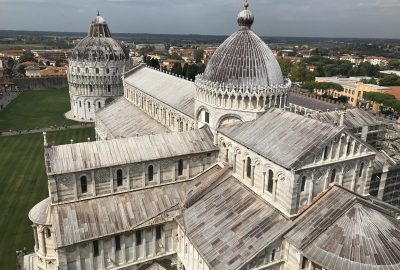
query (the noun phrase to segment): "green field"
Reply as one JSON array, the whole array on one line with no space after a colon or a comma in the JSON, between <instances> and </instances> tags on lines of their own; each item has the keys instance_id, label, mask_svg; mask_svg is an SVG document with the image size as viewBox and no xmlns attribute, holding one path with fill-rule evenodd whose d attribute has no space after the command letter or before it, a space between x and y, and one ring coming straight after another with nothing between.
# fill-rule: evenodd
<instances>
[{"instance_id":1,"label":"green field","mask_svg":"<svg viewBox=\"0 0 400 270\"><path fill-rule=\"evenodd\" d=\"M0 137L0 180L1 184L0 193L0 255L0 269L15 269L16 261L16 256L15 251L25 247L31 252L34 244L33 232L28 217L29 210L37 203L48 196L47 181L44 164L43 151L43 136L39 134L24 135L5 137ZM72 130L53 132L48 134L48 143L65 144L69 143L71 138L76 142L86 141L89 136L94 141L94 129L77 129Z\"/></svg>"},{"instance_id":2,"label":"green field","mask_svg":"<svg viewBox=\"0 0 400 270\"><path fill-rule=\"evenodd\" d=\"M26 91L19 96L10 104L6 108L0 112L0 131L18 130L40 128L49 127L55 125L59 126L66 125L75 125L79 123L64 118L63 114L70 110L69 99L69 95L68 90L62 90Z\"/></svg>"}]
</instances>

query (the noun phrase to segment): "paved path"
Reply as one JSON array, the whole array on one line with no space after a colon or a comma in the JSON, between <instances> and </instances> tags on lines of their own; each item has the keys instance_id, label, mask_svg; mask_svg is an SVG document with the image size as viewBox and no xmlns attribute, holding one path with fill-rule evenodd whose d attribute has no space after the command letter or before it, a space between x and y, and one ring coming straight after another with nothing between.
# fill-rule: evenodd
<instances>
[{"instance_id":1,"label":"paved path","mask_svg":"<svg viewBox=\"0 0 400 270\"><path fill-rule=\"evenodd\" d=\"M0 136L14 136L26 134L32 134L37 133L50 132L66 130L77 129L86 128L90 128L94 127L94 123L87 123L85 124L73 125L71 126L51 127L39 129L31 129L14 131L2 132L0 132Z\"/></svg>"},{"instance_id":2,"label":"paved path","mask_svg":"<svg viewBox=\"0 0 400 270\"><path fill-rule=\"evenodd\" d=\"M15 98L19 96L23 91L12 91L10 92L4 92L3 95L0 95L0 111L6 108Z\"/></svg>"}]
</instances>

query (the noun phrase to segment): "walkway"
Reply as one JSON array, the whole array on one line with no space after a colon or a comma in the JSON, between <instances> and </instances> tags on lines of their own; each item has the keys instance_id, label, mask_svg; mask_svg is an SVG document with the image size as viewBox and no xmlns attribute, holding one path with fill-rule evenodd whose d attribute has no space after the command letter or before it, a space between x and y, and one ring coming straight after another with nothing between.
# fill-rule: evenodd
<instances>
[{"instance_id":1,"label":"walkway","mask_svg":"<svg viewBox=\"0 0 400 270\"><path fill-rule=\"evenodd\" d=\"M38 129L31 129L14 131L2 132L0 132L0 136L16 136L26 134L33 134L37 133L50 132L68 130L75 129L90 128L94 128L94 123L83 123L79 125L66 126L62 126L60 127L54 126L46 128Z\"/></svg>"},{"instance_id":2,"label":"walkway","mask_svg":"<svg viewBox=\"0 0 400 270\"><path fill-rule=\"evenodd\" d=\"M0 93L0 111L6 108L15 98L19 96L23 91L11 91L9 92L3 92L2 95Z\"/></svg>"}]
</instances>

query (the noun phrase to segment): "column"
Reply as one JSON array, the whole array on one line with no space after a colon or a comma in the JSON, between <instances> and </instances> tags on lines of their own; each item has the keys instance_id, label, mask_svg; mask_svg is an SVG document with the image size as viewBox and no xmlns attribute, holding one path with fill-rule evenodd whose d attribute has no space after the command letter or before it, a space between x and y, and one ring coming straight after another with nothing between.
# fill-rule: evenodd
<instances>
[{"instance_id":1,"label":"column","mask_svg":"<svg viewBox=\"0 0 400 270\"><path fill-rule=\"evenodd\" d=\"M131 188L130 176L130 172L129 165L127 165L126 170L127 171L126 176L127 181L126 186L127 184L127 189L130 190Z\"/></svg>"},{"instance_id":2,"label":"column","mask_svg":"<svg viewBox=\"0 0 400 270\"><path fill-rule=\"evenodd\" d=\"M255 166L253 163L251 166L251 187L254 187L254 176Z\"/></svg>"},{"instance_id":3,"label":"column","mask_svg":"<svg viewBox=\"0 0 400 270\"><path fill-rule=\"evenodd\" d=\"M263 176L262 189L262 191L260 192L264 193L265 192L265 188L266 176L266 171L264 171L262 172Z\"/></svg>"},{"instance_id":4,"label":"column","mask_svg":"<svg viewBox=\"0 0 400 270\"><path fill-rule=\"evenodd\" d=\"M32 227L34 232L35 246L35 252L37 252L39 248L39 241L38 237L37 226L33 225Z\"/></svg>"},{"instance_id":5,"label":"column","mask_svg":"<svg viewBox=\"0 0 400 270\"><path fill-rule=\"evenodd\" d=\"M335 156L336 159L339 159L340 158L340 154L342 142L342 137L340 137L337 148Z\"/></svg>"},{"instance_id":6,"label":"column","mask_svg":"<svg viewBox=\"0 0 400 270\"><path fill-rule=\"evenodd\" d=\"M46 244L45 240L44 229L43 227L40 233L41 235L41 249L44 256L48 255L47 254Z\"/></svg>"},{"instance_id":7,"label":"column","mask_svg":"<svg viewBox=\"0 0 400 270\"><path fill-rule=\"evenodd\" d=\"M73 190L74 188L74 199L75 201L78 200L78 184L79 186L75 172L73 175L74 185Z\"/></svg>"},{"instance_id":8,"label":"column","mask_svg":"<svg viewBox=\"0 0 400 270\"><path fill-rule=\"evenodd\" d=\"M190 177L190 159L188 156L186 163L186 179L189 179Z\"/></svg>"},{"instance_id":9,"label":"column","mask_svg":"<svg viewBox=\"0 0 400 270\"><path fill-rule=\"evenodd\" d=\"M132 248L133 252L132 257L133 257L133 261L136 261L137 257L137 249L136 238L136 234L134 230L132 233L132 246L133 244Z\"/></svg>"},{"instance_id":10,"label":"column","mask_svg":"<svg viewBox=\"0 0 400 270\"><path fill-rule=\"evenodd\" d=\"M92 192L94 198L96 195L96 185L95 178L95 174L94 169L91 173L91 178L92 188Z\"/></svg>"},{"instance_id":11,"label":"column","mask_svg":"<svg viewBox=\"0 0 400 270\"><path fill-rule=\"evenodd\" d=\"M274 203L276 201L276 197L277 187L278 180L279 179L275 178L273 180L273 199Z\"/></svg>"},{"instance_id":12,"label":"column","mask_svg":"<svg viewBox=\"0 0 400 270\"><path fill-rule=\"evenodd\" d=\"M142 187L145 187L146 185L146 168L145 164L142 164Z\"/></svg>"},{"instance_id":13,"label":"column","mask_svg":"<svg viewBox=\"0 0 400 270\"><path fill-rule=\"evenodd\" d=\"M173 163L172 166L172 180L173 182L176 181L176 170L175 163Z\"/></svg>"},{"instance_id":14,"label":"column","mask_svg":"<svg viewBox=\"0 0 400 270\"><path fill-rule=\"evenodd\" d=\"M161 162L159 162L159 164L157 166L157 184L160 185L161 183Z\"/></svg>"},{"instance_id":15,"label":"column","mask_svg":"<svg viewBox=\"0 0 400 270\"><path fill-rule=\"evenodd\" d=\"M308 200L308 204L310 205L312 201L313 197L314 185L314 173L312 173L310 184L309 189Z\"/></svg>"},{"instance_id":16,"label":"column","mask_svg":"<svg viewBox=\"0 0 400 270\"><path fill-rule=\"evenodd\" d=\"M153 246L153 250L152 255L155 256L157 255L157 247L156 232L156 227L153 227L152 230L152 236Z\"/></svg>"},{"instance_id":17,"label":"column","mask_svg":"<svg viewBox=\"0 0 400 270\"><path fill-rule=\"evenodd\" d=\"M385 166L382 173L379 186L378 195L377 197L381 200L383 200L384 192L386 186L386 182L388 173L388 166Z\"/></svg>"},{"instance_id":18,"label":"column","mask_svg":"<svg viewBox=\"0 0 400 270\"><path fill-rule=\"evenodd\" d=\"M327 190L330 182L330 171L328 168L325 176L324 185L324 191Z\"/></svg>"},{"instance_id":19,"label":"column","mask_svg":"<svg viewBox=\"0 0 400 270\"><path fill-rule=\"evenodd\" d=\"M351 191L353 191L354 193L356 185L358 176L358 173L359 163L356 163L354 170L351 186Z\"/></svg>"},{"instance_id":20,"label":"column","mask_svg":"<svg viewBox=\"0 0 400 270\"><path fill-rule=\"evenodd\" d=\"M245 175L246 163L244 159L242 162L242 178L245 179Z\"/></svg>"},{"instance_id":21,"label":"column","mask_svg":"<svg viewBox=\"0 0 400 270\"><path fill-rule=\"evenodd\" d=\"M111 194L114 193L114 182L112 168L109 169L110 177L110 186Z\"/></svg>"},{"instance_id":22,"label":"column","mask_svg":"<svg viewBox=\"0 0 400 270\"><path fill-rule=\"evenodd\" d=\"M236 163L237 153L234 153L233 158L233 172L236 173Z\"/></svg>"}]
</instances>

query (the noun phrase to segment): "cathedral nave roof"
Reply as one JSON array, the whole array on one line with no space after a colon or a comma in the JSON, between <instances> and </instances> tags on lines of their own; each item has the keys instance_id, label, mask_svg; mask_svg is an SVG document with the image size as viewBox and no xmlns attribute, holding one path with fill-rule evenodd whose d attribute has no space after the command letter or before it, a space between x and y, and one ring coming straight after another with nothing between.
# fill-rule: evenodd
<instances>
[{"instance_id":1,"label":"cathedral nave roof","mask_svg":"<svg viewBox=\"0 0 400 270\"><path fill-rule=\"evenodd\" d=\"M339 186L334 186L321 198L312 205L294 221L296 225L285 237L290 243L303 252L305 257L326 269L339 270L368 269L381 270L386 269L391 270L400 269L400 222L393 217L392 213L366 199Z\"/></svg>"},{"instance_id":2,"label":"cathedral nave roof","mask_svg":"<svg viewBox=\"0 0 400 270\"><path fill-rule=\"evenodd\" d=\"M260 198L232 176L228 177L224 176L226 179L221 181L196 202L187 209L184 209L182 216L178 220L191 242L196 248L210 267L215 270L238 269L250 260L270 244L287 232L293 225L292 221L285 218L280 212ZM220 179L214 179L216 182Z\"/></svg>"},{"instance_id":3,"label":"cathedral nave roof","mask_svg":"<svg viewBox=\"0 0 400 270\"><path fill-rule=\"evenodd\" d=\"M144 93L151 96L167 105L168 105L177 110L194 119L194 110L195 112L194 104L195 92L196 88L194 82L184 79L153 69L141 65L138 67L127 73L124 81L130 85L138 89Z\"/></svg>"},{"instance_id":4,"label":"cathedral nave roof","mask_svg":"<svg viewBox=\"0 0 400 270\"><path fill-rule=\"evenodd\" d=\"M123 97L122 97L97 112L96 113L96 124L104 128L115 138L125 138L137 136L169 132L168 128L159 123L147 114Z\"/></svg>"},{"instance_id":5,"label":"cathedral nave roof","mask_svg":"<svg viewBox=\"0 0 400 270\"><path fill-rule=\"evenodd\" d=\"M56 146L45 149L47 158L49 162L48 167L48 174L61 174L122 165L167 158L214 151L219 149L214 145L211 132L207 129L200 129L191 131L175 133L166 133L136 137L72 144Z\"/></svg>"},{"instance_id":6,"label":"cathedral nave roof","mask_svg":"<svg viewBox=\"0 0 400 270\"><path fill-rule=\"evenodd\" d=\"M169 210L176 210L180 202L184 200L188 185L187 181L158 187L153 187L148 189L118 194L82 201L58 205L53 206L52 214L55 226L57 241L57 247L62 247L76 244L82 242L131 231L136 228L144 226L146 222L156 218ZM167 217L168 216L161 216L159 222L165 222L166 218L172 219L174 215Z\"/></svg>"}]
</instances>

